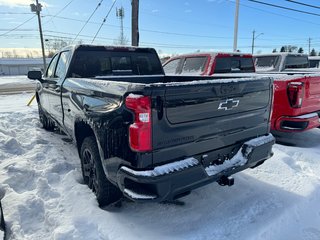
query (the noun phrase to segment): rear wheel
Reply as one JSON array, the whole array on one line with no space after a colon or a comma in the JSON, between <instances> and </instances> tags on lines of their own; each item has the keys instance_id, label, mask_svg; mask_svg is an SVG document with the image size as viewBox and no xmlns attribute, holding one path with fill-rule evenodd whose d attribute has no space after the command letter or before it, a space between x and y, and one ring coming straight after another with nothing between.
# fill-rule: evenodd
<instances>
[{"instance_id":1,"label":"rear wheel","mask_svg":"<svg viewBox=\"0 0 320 240\"><path fill-rule=\"evenodd\" d=\"M49 118L43 110L40 103L38 103L39 118L40 122L41 123L43 128L48 131L53 131L55 126L54 122Z\"/></svg>"},{"instance_id":2,"label":"rear wheel","mask_svg":"<svg viewBox=\"0 0 320 240\"><path fill-rule=\"evenodd\" d=\"M80 153L82 172L84 181L95 194L100 207L106 206L119 200L122 195L119 189L115 186L106 178L102 165L97 145L95 137L91 136L85 138L82 144Z\"/></svg>"}]
</instances>

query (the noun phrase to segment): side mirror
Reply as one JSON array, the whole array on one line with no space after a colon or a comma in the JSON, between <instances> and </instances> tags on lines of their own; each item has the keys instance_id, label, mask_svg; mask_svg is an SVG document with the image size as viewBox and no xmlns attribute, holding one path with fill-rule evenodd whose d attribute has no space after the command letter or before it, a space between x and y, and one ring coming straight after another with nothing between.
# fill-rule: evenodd
<instances>
[{"instance_id":1,"label":"side mirror","mask_svg":"<svg viewBox=\"0 0 320 240\"><path fill-rule=\"evenodd\" d=\"M28 76L29 79L36 80L41 80L42 78L42 72L40 71L29 71L27 76Z\"/></svg>"}]
</instances>

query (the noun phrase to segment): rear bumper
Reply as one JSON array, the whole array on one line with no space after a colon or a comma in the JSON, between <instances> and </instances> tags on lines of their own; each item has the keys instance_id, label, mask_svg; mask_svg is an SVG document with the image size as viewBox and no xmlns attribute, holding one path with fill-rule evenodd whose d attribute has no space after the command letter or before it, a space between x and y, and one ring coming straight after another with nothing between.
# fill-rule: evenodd
<instances>
[{"instance_id":1,"label":"rear bumper","mask_svg":"<svg viewBox=\"0 0 320 240\"><path fill-rule=\"evenodd\" d=\"M319 127L320 126L320 122L319 113L315 112L317 113L312 113L293 117L291 116L286 116L278 118L275 124L275 129L273 129L277 131L290 132L299 132Z\"/></svg>"},{"instance_id":2,"label":"rear bumper","mask_svg":"<svg viewBox=\"0 0 320 240\"><path fill-rule=\"evenodd\" d=\"M270 133L269 135L256 138L246 142L242 146L235 156L219 165L210 165L206 168L201 164L201 160L193 157L188 158L178 161L158 166L151 170L136 170L123 166L118 170L117 177L117 185L126 197L138 202L144 202L148 201L159 202L167 200L172 200L179 197L192 190L203 185L220 180L222 177L226 177L250 167L253 167L272 156L272 146L275 141L273 136Z\"/></svg>"}]
</instances>

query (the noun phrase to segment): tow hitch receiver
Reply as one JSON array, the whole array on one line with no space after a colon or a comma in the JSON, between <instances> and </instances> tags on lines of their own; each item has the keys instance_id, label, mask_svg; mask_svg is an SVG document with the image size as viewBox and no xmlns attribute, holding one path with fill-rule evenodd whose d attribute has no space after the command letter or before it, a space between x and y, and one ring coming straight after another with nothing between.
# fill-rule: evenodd
<instances>
[{"instance_id":1,"label":"tow hitch receiver","mask_svg":"<svg viewBox=\"0 0 320 240\"><path fill-rule=\"evenodd\" d=\"M234 185L234 178L230 177L223 176L217 181L219 185L224 186L230 186Z\"/></svg>"}]
</instances>

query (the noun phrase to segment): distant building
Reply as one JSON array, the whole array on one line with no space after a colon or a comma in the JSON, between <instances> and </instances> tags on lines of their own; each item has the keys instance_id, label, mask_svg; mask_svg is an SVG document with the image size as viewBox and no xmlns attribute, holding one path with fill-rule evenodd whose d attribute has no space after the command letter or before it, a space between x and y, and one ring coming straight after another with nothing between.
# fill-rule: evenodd
<instances>
[{"instance_id":1,"label":"distant building","mask_svg":"<svg viewBox=\"0 0 320 240\"><path fill-rule=\"evenodd\" d=\"M40 68L43 72L43 59L41 58L0 58L0 75L27 75L28 71L36 69L39 70ZM50 59L48 59L50 58L46 59L47 64L49 63Z\"/></svg>"}]
</instances>

